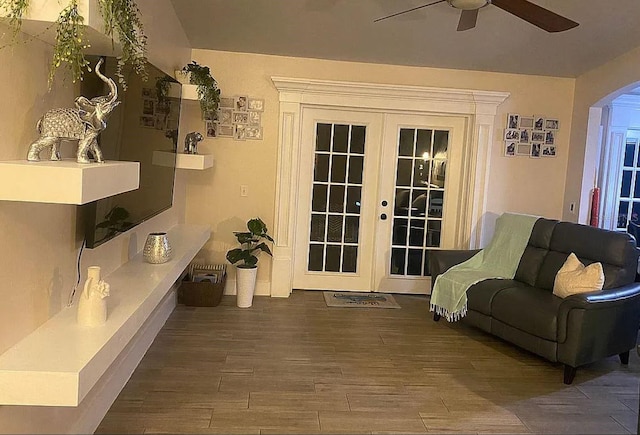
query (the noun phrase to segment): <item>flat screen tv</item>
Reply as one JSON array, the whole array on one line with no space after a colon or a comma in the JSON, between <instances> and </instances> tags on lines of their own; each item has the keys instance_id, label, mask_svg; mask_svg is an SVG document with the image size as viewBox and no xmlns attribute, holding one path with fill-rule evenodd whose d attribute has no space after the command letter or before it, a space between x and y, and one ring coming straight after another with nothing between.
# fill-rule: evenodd
<instances>
[{"instance_id":1,"label":"flat screen tv","mask_svg":"<svg viewBox=\"0 0 640 435\"><path fill-rule=\"evenodd\" d=\"M148 80L144 82L137 74L125 72L127 91L123 90L115 75L117 61L116 57L104 57L103 73L118 82L118 98L121 102L110 115L106 129L97 137L105 160L130 161L140 162L140 185L139 189L95 201L83 206L86 243L87 248L94 248L156 215L172 206L175 171L175 158L180 110L180 97L169 97L159 101L156 89L157 79L173 79L151 64L147 64ZM108 86L92 72L86 73L81 85L80 94L88 98L108 94ZM172 95L179 95L179 83L172 83ZM94 66L100 57L90 55L87 59Z\"/></svg>"}]
</instances>

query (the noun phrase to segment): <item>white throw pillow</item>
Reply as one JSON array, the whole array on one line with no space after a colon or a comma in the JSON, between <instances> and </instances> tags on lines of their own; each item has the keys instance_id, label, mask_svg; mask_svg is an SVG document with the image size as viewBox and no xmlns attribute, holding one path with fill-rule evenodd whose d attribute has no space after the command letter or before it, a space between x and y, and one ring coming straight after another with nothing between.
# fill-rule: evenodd
<instances>
[{"instance_id":1,"label":"white throw pillow","mask_svg":"<svg viewBox=\"0 0 640 435\"><path fill-rule=\"evenodd\" d=\"M574 253L571 253L560 270L558 272L555 278L553 290L553 294L561 298L564 298L573 294L583 293L602 290L604 283L604 274L601 262L593 263L585 267L576 256Z\"/></svg>"}]
</instances>

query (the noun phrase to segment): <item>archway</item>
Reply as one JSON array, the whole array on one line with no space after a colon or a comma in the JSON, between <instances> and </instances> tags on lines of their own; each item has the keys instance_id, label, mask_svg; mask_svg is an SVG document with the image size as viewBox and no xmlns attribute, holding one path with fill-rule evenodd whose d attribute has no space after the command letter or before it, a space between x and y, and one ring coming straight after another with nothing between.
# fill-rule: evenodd
<instances>
[{"instance_id":1,"label":"archway","mask_svg":"<svg viewBox=\"0 0 640 435\"><path fill-rule=\"evenodd\" d=\"M638 140L630 156L628 142L629 132L636 129L640 139L640 81L636 81L620 88L599 100L589 108L580 206L578 222L590 222L592 211L592 200L591 195L594 185L600 188L600 196L598 206L598 227L623 231L627 228L626 222L633 212L634 195L631 186L635 173L635 166L640 167L638 156ZM621 189L623 182L623 171L628 177L625 189L630 191L621 203ZM638 191L638 199L636 208L640 211L640 191ZM622 210L626 207L627 211Z\"/></svg>"}]
</instances>

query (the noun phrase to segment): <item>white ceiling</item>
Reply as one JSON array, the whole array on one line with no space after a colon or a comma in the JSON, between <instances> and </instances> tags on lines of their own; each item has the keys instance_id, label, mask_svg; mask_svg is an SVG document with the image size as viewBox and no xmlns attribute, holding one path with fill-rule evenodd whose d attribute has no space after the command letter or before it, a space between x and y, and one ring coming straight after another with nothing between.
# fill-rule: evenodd
<instances>
[{"instance_id":1,"label":"white ceiling","mask_svg":"<svg viewBox=\"0 0 640 435\"><path fill-rule=\"evenodd\" d=\"M434 0L172 0L175 9L194 48L376 63L506 72L567 77L575 77L640 45L640 0L532 0L533 2L579 23L577 28L561 33L548 33L492 5L480 10L476 29L456 33L459 11L443 3L377 23L372 20L392 13L427 3Z\"/></svg>"}]
</instances>

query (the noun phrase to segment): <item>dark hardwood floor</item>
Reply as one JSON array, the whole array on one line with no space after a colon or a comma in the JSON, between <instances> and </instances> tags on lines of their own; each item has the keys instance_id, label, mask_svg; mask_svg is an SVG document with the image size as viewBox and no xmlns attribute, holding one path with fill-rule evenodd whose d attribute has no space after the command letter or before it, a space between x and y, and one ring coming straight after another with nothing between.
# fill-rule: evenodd
<instances>
[{"instance_id":1,"label":"dark hardwood floor","mask_svg":"<svg viewBox=\"0 0 640 435\"><path fill-rule=\"evenodd\" d=\"M640 368L640 358L632 351L629 366L622 366L616 356L579 369L573 385L563 385L563 368L461 323L433 322L426 297L395 295L402 309L327 308L321 292L295 291L289 299L255 298L252 309L235 308L235 297L225 296L220 306L211 308L177 307L99 427L97 433L307 434L318 433L599 433L636 433Z\"/></svg>"}]
</instances>

